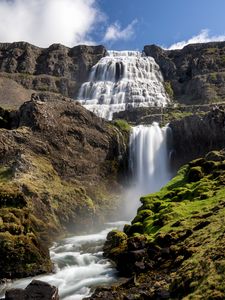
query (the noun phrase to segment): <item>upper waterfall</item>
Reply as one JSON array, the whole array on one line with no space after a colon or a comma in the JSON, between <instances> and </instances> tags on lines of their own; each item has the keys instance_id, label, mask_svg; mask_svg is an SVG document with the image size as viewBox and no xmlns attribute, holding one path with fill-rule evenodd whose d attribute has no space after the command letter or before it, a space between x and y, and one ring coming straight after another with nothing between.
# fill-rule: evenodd
<instances>
[{"instance_id":1,"label":"upper waterfall","mask_svg":"<svg viewBox=\"0 0 225 300\"><path fill-rule=\"evenodd\" d=\"M170 101L165 91L163 83L163 78L159 67L153 58L145 56L143 53L136 51L108 51L108 55L102 58L91 70L89 81L82 84L79 92L78 99L86 108L92 111L101 117L108 119L112 119L113 113L125 110L129 107L165 106Z\"/></svg>"}]
</instances>

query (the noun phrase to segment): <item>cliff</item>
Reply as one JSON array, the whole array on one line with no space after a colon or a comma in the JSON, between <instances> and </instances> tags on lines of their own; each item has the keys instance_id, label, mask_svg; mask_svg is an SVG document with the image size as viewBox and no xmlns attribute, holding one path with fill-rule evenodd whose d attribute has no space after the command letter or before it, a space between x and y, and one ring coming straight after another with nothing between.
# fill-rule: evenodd
<instances>
[{"instance_id":1,"label":"cliff","mask_svg":"<svg viewBox=\"0 0 225 300\"><path fill-rule=\"evenodd\" d=\"M30 98L31 94L35 91L40 91L56 93L63 95L67 97L75 98L81 84L88 79L90 69L94 65L105 55L106 49L102 46L88 46L82 45L71 48L66 47L60 44L54 44L47 48L40 48L25 42L17 42L15 43L0 43L0 104L9 107L17 107Z\"/></svg>"},{"instance_id":2,"label":"cliff","mask_svg":"<svg viewBox=\"0 0 225 300\"><path fill-rule=\"evenodd\" d=\"M96 116L82 107L73 100L61 97L40 94L32 96L32 100L24 103L17 112L7 113L3 109L1 113L2 127L0 131L0 278L22 277L50 271L52 267L49 257L48 248L51 241L69 231L74 232L86 229L112 218L117 207L118 196L122 188L121 181L119 177L126 151L126 132Z\"/></svg>"},{"instance_id":3,"label":"cliff","mask_svg":"<svg viewBox=\"0 0 225 300\"><path fill-rule=\"evenodd\" d=\"M152 56L159 65L163 74L165 81L166 81L165 86L168 91L174 98L178 102L187 104L206 103L216 102L225 100L225 42L210 42L212 43L191 44L180 50L165 50L155 45L148 45L144 47L144 51L147 56Z\"/></svg>"},{"instance_id":4,"label":"cliff","mask_svg":"<svg viewBox=\"0 0 225 300\"><path fill-rule=\"evenodd\" d=\"M173 148L174 150L171 154L172 163L177 171L177 168L193 159L200 157L204 155L208 152L214 150L219 150L225 147L225 142L224 138L225 130L225 114L224 107L220 106L221 107L214 107L211 111L207 113L202 115L194 114L187 116L179 120L175 120L171 121L169 125L172 130L173 140Z\"/></svg>"}]
</instances>

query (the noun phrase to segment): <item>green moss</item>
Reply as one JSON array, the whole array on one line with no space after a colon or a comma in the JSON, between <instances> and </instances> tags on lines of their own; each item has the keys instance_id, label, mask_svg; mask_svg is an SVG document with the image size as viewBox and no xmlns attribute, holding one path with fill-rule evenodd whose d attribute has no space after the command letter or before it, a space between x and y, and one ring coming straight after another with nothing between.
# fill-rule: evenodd
<instances>
[{"instance_id":1,"label":"green moss","mask_svg":"<svg viewBox=\"0 0 225 300\"><path fill-rule=\"evenodd\" d=\"M171 99L173 99L174 95L173 88L172 90L171 82L167 81L164 82L164 87L166 92L170 98Z\"/></svg>"},{"instance_id":2,"label":"green moss","mask_svg":"<svg viewBox=\"0 0 225 300\"><path fill-rule=\"evenodd\" d=\"M120 119L116 119L118 120L114 120L113 123L116 127L123 131L130 132L131 128L131 127L128 123L127 121Z\"/></svg>"},{"instance_id":3,"label":"green moss","mask_svg":"<svg viewBox=\"0 0 225 300\"><path fill-rule=\"evenodd\" d=\"M224 185L225 175L224 160L225 156L223 151L217 152L213 151L204 158L198 159L182 167L174 178L163 188L158 192L141 198L142 205L139 209L137 215L126 232L129 238L141 233L146 236L149 242L160 247L171 247L177 255L175 263L172 260L170 268L179 265L175 269L172 278L172 283L170 287L171 295L171 299L177 298L182 299L225 299L225 256L224 252L225 242L224 238L225 234L225 190ZM165 265L171 262L165 261Z\"/></svg>"}]
</instances>

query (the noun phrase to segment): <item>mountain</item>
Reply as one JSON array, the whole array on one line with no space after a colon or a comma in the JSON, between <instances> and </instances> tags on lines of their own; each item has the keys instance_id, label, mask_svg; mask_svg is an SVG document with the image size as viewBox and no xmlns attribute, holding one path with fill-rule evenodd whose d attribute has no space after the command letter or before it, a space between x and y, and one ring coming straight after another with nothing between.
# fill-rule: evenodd
<instances>
[{"instance_id":1,"label":"mountain","mask_svg":"<svg viewBox=\"0 0 225 300\"><path fill-rule=\"evenodd\" d=\"M159 65L163 74L164 79L167 83L167 89L172 93L175 100L180 103L189 104L211 103L225 101L225 42L209 42L211 43L193 44L188 45L180 50L165 50L155 45L145 46L144 51L147 56L152 56Z\"/></svg>"},{"instance_id":2,"label":"mountain","mask_svg":"<svg viewBox=\"0 0 225 300\"><path fill-rule=\"evenodd\" d=\"M50 92L60 94L67 97L76 98L77 93L80 86L83 82L87 80L91 67L97 63L106 53L106 49L102 46L88 46L82 45L71 48L66 47L60 44L54 44L45 49L37 47L25 42L18 42L14 43L0 43L0 104L10 108L17 107L29 99L31 94L35 91Z\"/></svg>"}]
</instances>

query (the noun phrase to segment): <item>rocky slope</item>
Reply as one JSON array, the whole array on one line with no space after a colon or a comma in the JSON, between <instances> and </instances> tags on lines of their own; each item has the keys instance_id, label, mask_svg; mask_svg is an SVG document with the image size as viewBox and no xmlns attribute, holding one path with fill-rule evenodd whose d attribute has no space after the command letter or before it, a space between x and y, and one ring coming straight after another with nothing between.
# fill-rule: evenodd
<instances>
[{"instance_id":1,"label":"rocky slope","mask_svg":"<svg viewBox=\"0 0 225 300\"><path fill-rule=\"evenodd\" d=\"M160 67L166 82L165 85L167 91L180 103L192 104L201 103L210 103L225 100L225 42L210 42L212 43L191 44L180 50L164 50L159 47L154 45L146 46L143 48L147 56L153 56Z\"/></svg>"},{"instance_id":2,"label":"rocky slope","mask_svg":"<svg viewBox=\"0 0 225 300\"><path fill-rule=\"evenodd\" d=\"M25 101L29 100L32 91L40 91L58 93L68 97L75 98L81 83L87 80L91 67L95 64L105 55L106 49L102 46L88 46L82 45L71 48L66 47L60 44L54 44L47 48L40 48L24 42L17 42L15 43L0 43L0 105L4 105L10 107L17 107ZM15 99L15 94L19 95ZM7 88L10 84L10 89Z\"/></svg>"},{"instance_id":3,"label":"rocky slope","mask_svg":"<svg viewBox=\"0 0 225 300\"><path fill-rule=\"evenodd\" d=\"M75 232L81 229L89 228L98 222L103 222L105 217L113 216L114 210L117 206L117 196L122 187L119 183L119 177L124 155L126 155L126 146L125 139L127 133L97 117L72 100L43 94L32 95L32 100L23 104L18 111L9 113L1 109L0 150L0 278L22 277L50 271L52 267L49 258L48 247L51 241L69 230Z\"/></svg>"},{"instance_id":4,"label":"rocky slope","mask_svg":"<svg viewBox=\"0 0 225 300\"><path fill-rule=\"evenodd\" d=\"M98 289L90 299L155 299L186 299L202 299L206 300L213 299L225 299L225 293L224 276L225 272L224 267L225 257L224 253L225 239L225 203L224 199L225 193L224 185L225 175L225 151L218 152L214 151L209 153L203 158L197 159L182 167L174 178L163 188L158 192L141 198L142 205L139 210L131 225L126 225L123 232L114 231L108 234L107 241L105 245L105 255L116 262L118 270L124 275L131 278L111 288Z\"/></svg>"}]
</instances>

